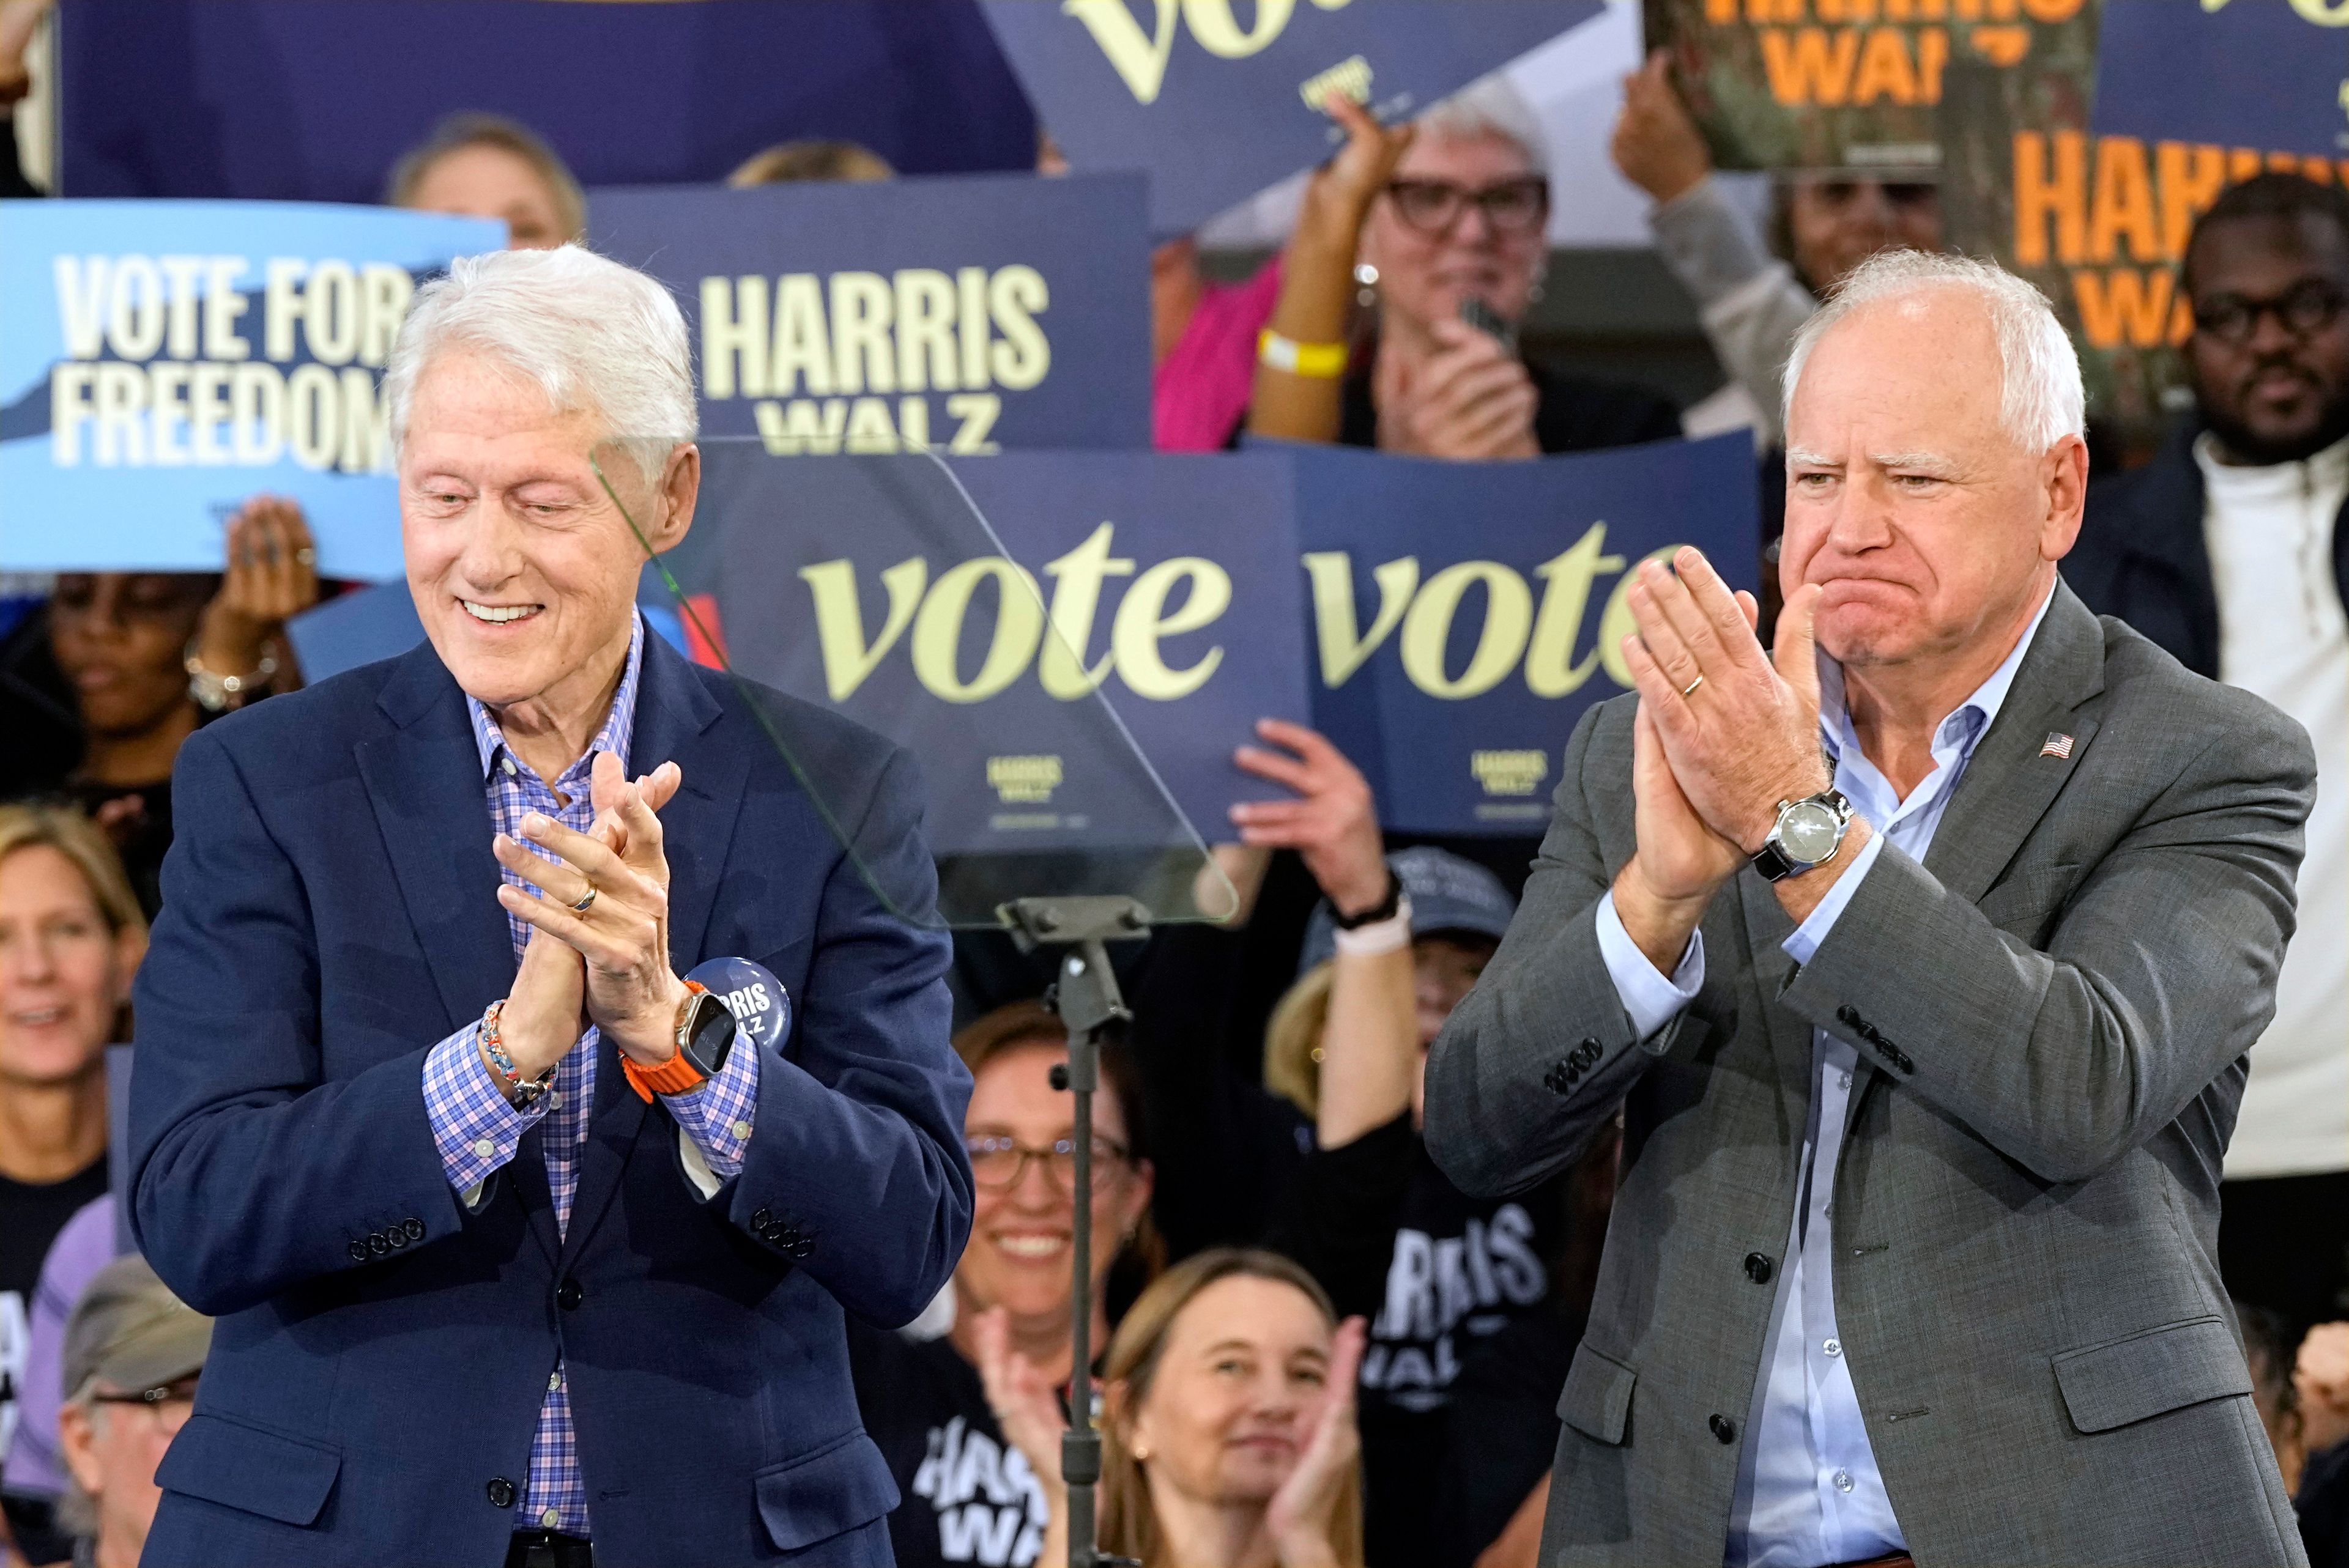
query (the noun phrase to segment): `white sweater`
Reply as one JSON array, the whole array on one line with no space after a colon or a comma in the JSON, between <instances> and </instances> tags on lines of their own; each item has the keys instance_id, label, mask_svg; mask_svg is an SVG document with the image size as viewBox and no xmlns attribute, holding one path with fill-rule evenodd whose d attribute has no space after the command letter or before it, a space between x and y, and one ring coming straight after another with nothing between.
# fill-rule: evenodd
<instances>
[{"instance_id":1,"label":"white sweater","mask_svg":"<svg viewBox=\"0 0 2349 1568\"><path fill-rule=\"evenodd\" d=\"M2216 460L2213 438L2206 433L2194 449L2206 487L2205 535L2220 609L2221 679L2264 697L2303 725L2314 743L2319 786L2298 881L2298 923L2278 981L2275 1019L2251 1053L2249 1082L2224 1168L2229 1180L2349 1170L2349 625L2333 566L2334 521L2349 492L2349 439L2299 462L2260 467L2230 466Z\"/></svg>"}]
</instances>

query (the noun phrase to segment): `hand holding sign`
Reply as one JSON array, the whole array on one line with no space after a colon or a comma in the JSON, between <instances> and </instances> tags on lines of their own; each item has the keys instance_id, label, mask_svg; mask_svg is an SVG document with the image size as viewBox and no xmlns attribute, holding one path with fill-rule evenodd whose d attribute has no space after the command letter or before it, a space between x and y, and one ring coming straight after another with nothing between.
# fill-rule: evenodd
<instances>
[{"instance_id":1,"label":"hand holding sign","mask_svg":"<svg viewBox=\"0 0 2349 1568\"><path fill-rule=\"evenodd\" d=\"M1305 726L1268 718L1257 723L1257 735L1297 754L1296 758L1253 747L1240 747L1233 758L1241 769L1295 789L1302 799L1235 803L1229 813L1247 846L1296 849L1337 912L1350 915L1375 908L1386 895L1389 875L1371 792L1361 771L1324 737Z\"/></svg>"},{"instance_id":2,"label":"hand holding sign","mask_svg":"<svg viewBox=\"0 0 2349 1568\"><path fill-rule=\"evenodd\" d=\"M222 585L207 607L198 634L197 658L212 674L251 678L268 656L269 645L282 635L285 621L315 605L320 596L314 542L299 505L285 497L265 494L253 497L237 512L229 524Z\"/></svg>"}]
</instances>

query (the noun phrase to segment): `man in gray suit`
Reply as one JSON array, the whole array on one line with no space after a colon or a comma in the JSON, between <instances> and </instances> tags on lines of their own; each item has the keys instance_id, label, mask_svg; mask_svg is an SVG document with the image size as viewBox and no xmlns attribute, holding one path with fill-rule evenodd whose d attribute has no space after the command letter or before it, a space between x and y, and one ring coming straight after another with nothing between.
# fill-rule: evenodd
<instances>
[{"instance_id":1,"label":"man in gray suit","mask_svg":"<svg viewBox=\"0 0 2349 1568\"><path fill-rule=\"evenodd\" d=\"M1787 370L1788 493L1777 647L1765 656L1751 631L1754 611L1692 551L1640 568L1626 651L1639 692L1588 713L1568 747L1554 821L1506 943L1434 1047L1425 1088L1430 1152L1470 1192L1519 1189L1568 1165L1620 1106L1625 1121L1619 1187L1588 1328L1567 1380L1542 1561L1551 1564L1942 1565L2302 1565L2292 1514L2263 1435L2215 1258L2220 1161L2287 939L2315 765L2304 732L2260 699L2195 676L2120 623L2091 616L2056 575L2078 527L2086 471L2078 363L2043 297L1985 264L1903 253L1868 262L1799 336Z\"/></svg>"}]
</instances>

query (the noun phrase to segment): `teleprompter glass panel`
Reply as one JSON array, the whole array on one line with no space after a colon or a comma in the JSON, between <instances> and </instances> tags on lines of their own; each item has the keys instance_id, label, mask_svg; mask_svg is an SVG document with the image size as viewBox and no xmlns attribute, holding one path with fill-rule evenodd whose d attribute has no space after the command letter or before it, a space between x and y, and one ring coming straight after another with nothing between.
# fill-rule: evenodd
<instances>
[{"instance_id":1,"label":"teleprompter glass panel","mask_svg":"<svg viewBox=\"0 0 2349 1568\"><path fill-rule=\"evenodd\" d=\"M608 440L597 452L597 469L648 557L644 605L674 615L676 630L696 662L724 670L777 758L879 895L905 918L961 927L996 926L999 907L1019 898L1117 895L1138 900L1157 922L1227 919L1238 903L1231 884L1131 734L1104 683L1111 658L1084 624L1048 602L1032 563L1015 561L947 462L929 452L774 456L756 438L698 442L699 479L689 522L678 531L678 487L647 477L672 445L656 438ZM870 835L871 775L840 766L841 717L879 733L913 755L927 791L924 828L939 873L936 904Z\"/></svg>"}]
</instances>

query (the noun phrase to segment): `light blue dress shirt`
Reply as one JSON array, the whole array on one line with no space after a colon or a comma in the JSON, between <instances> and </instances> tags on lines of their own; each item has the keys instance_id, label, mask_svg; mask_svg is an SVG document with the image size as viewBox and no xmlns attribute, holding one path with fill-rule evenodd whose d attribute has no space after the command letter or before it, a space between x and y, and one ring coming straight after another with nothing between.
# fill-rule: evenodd
<instances>
[{"instance_id":1,"label":"light blue dress shirt","mask_svg":"<svg viewBox=\"0 0 2349 1568\"><path fill-rule=\"evenodd\" d=\"M1803 1177L1741 1455L1724 1561L1728 1568L1819 1568L1905 1550L1851 1382L1834 1313L1831 1214L1843 1126L1857 1059L1854 1047L1822 1030L1813 1031L1813 1084L1801 1157ZM1903 799L1862 750L1847 709L1841 667L1820 655L1822 740L1834 767L1835 786L1876 830L1807 918L1781 945L1799 965L1809 961L1848 904L1888 841L1921 862L1978 741L1993 722L2053 597L2052 591L2005 660L1972 695L1938 725L1931 750L1936 768ZM1609 893L1597 908L1597 937L1610 975L1640 1038L1650 1037L1697 995L1704 975L1702 932L1695 934L1669 980L1630 942Z\"/></svg>"}]
</instances>

